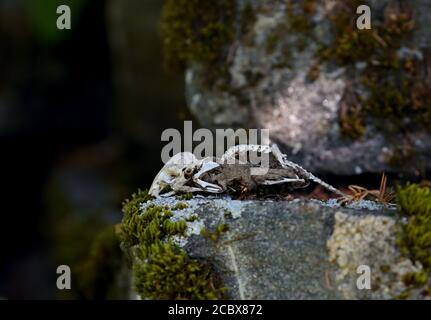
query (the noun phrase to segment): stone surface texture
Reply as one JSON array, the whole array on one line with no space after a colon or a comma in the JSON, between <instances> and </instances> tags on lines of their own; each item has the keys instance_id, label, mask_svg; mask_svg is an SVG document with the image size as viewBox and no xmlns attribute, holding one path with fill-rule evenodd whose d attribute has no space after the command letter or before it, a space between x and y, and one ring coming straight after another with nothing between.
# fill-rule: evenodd
<instances>
[{"instance_id":1,"label":"stone surface texture","mask_svg":"<svg viewBox=\"0 0 431 320\"><path fill-rule=\"evenodd\" d=\"M406 288L401 279L404 274L421 270L421 266L402 256L398 250L395 240L399 225L396 210L383 207L373 202L365 201L350 207L340 207L334 201L322 202L315 200L307 201L233 200L228 197L202 197L196 196L190 200L178 200L174 197L156 199L144 204L142 209L151 204L173 207L179 202L186 203L188 208L174 211L174 219L184 219L191 216L197 216L198 220L188 223L187 236L174 239L193 258L209 261L220 276L227 290L228 297L232 299L391 299L402 293ZM359 276L356 269L361 265L369 266L371 273L371 290L359 290L356 284ZM212 232L219 224L228 224L229 230L221 235L217 241L210 240L200 234L202 229ZM390 266L389 270L384 270L386 266Z\"/></svg>"}]
</instances>

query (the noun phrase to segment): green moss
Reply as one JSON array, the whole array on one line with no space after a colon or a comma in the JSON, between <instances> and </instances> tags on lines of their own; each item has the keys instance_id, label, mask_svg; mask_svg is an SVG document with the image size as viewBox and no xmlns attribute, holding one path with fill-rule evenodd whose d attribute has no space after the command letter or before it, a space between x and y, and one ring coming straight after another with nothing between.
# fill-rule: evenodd
<instances>
[{"instance_id":1,"label":"green moss","mask_svg":"<svg viewBox=\"0 0 431 320\"><path fill-rule=\"evenodd\" d=\"M163 40L165 67L168 71L181 71L194 62L200 63L206 68L209 85L212 85L216 78L222 76L226 76L226 68L223 67L225 59L227 55L227 44L233 40L234 32L235 2L230 0L221 0L217 1L205 0L167 0L163 8L161 19L161 35Z\"/></svg>"},{"instance_id":2,"label":"green moss","mask_svg":"<svg viewBox=\"0 0 431 320\"><path fill-rule=\"evenodd\" d=\"M136 193L132 194L131 199L124 200L122 209L123 215L123 220L121 226L121 231L120 236L122 244L127 248L128 248L139 243L139 239L138 234L140 232L140 228L142 224L140 217L140 208L143 203L154 198L150 195L149 195L147 190L143 191L139 189Z\"/></svg>"},{"instance_id":3,"label":"green moss","mask_svg":"<svg viewBox=\"0 0 431 320\"><path fill-rule=\"evenodd\" d=\"M356 16L355 12L358 4L368 4L368 1L351 1L347 2L338 0L331 18L333 29L335 35L333 43L319 51L318 57L323 61L330 60L342 65L354 68L357 62L364 62L366 67L362 72L361 85L368 91L369 95L361 101L361 113L349 112L352 116L340 118L342 133L352 138L357 138L362 136L364 129L362 124L365 116L378 120L382 119L386 121L375 121L377 127L388 134L409 131L409 125L404 120L409 117L417 126L430 128L429 122L431 111L431 92L419 83L424 83L420 79L420 62L412 59L399 57L398 50L407 43L414 29L415 22L412 14L395 6L390 13L386 12L383 17L378 16L373 21L373 30L358 30L352 17Z\"/></svg>"},{"instance_id":4,"label":"green moss","mask_svg":"<svg viewBox=\"0 0 431 320\"><path fill-rule=\"evenodd\" d=\"M196 215L193 215L187 218L186 219L187 222L193 222L199 219L200 218Z\"/></svg>"},{"instance_id":5,"label":"green moss","mask_svg":"<svg viewBox=\"0 0 431 320\"><path fill-rule=\"evenodd\" d=\"M422 216L426 217L431 215L431 189L427 187L422 187L415 184L411 184L399 189L398 192L397 202L400 210L405 216L411 217L418 216Z\"/></svg>"},{"instance_id":6,"label":"green moss","mask_svg":"<svg viewBox=\"0 0 431 320\"><path fill-rule=\"evenodd\" d=\"M368 61L371 56L375 55L375 51L381 46L374 36L374 31L370 30L354 30L349 27L336 37L335 42L329 49L321 54L323 54L333 58L338 64L345 65L359 61Z\"/></svg>"},{"instance_id":7,"label":"green moss","mask_svg":"<svg viewBox=\"0 0 431 320\"><path fill-rule=\"evenodd\" d=\"M209 267L197 260L190 259L185 252L170 242L153 246L152 253L148 258L148 262L134 265L134 279L136 291L144 297L151 299L190 299L194 300L199 299L218 299L223 297L223 289L217 289L217 279L215 279Z\"/></svg>"},{"instance_id":8,"label":"green moss","mask_svg":"<svg viewBox=\"0 0 431 320\"><path fill-rule=\"evenodd\" d=\"M341 108L339 119L339 124L341 133L345 136L353 139L357 139L362 137L365 133L366 129L364 124L364 120L362 116L363 111L361 107L357 103L353 102L345 102Z\"/></svg>"},{"instance_id":9,"label":"green moss","mask_svg":"<svg viewBox=\"0 0 431 320\"><path fill-rule=\"evenodd\" d=\"M218 224L213 232L212 230L212 232L205 228L201 230L201 235L206 238L216 243L223 234L229 230L229 226L226 224L219 224L219 226Z\"/></svg>"},{"instance_id":10,"label":"green moss","mask_svg":"<svg viewBox=\"0 0 431 320\"><path fill-rule=\"evenodd\" d=\"M426 112L428 107L424 104L419 105L415 107L413 101L413 97L414 75L412 74L402 66L392 65L384 69L374 67L372 72L367 75L364 79L364 84L368 89L370 94L369 98L364 101L364 109L368 114L380 119L383 118L397 124L396 125L398 132L403 126L402 120L406 117L410 117L416 120L419 124L425 125L423 118L423 112ZM405 61L399 61L394 64L403 63Z\"/></svg>"},{"instance_id":11,"label":"green moss","mask_svg":"<svg viewBox=\"0 0 431 320\"><path fill-rule=\"evenodd\" d=\"M408 290L406 290L396 297L395 296L395 300L406 300L410 298L411 292Z\"/></svg>"},{"instance_id":12,"label":"green moss","mask_svg":"<svg viewBox=\"0 0 431 320\"><path fill-rule=\"evenodd\" d=\"M175 195L176 199L181 200L191 200L193 198L193 194L191 193L183 193L185 194L181 194Z\"/></svg>"},{"instance_id":13,"label":"green moss","mask_svg":"<svg viewBox=\"0 0 431 320\"><path fill-rule=\"evenodd\" d=\"M182 202L178 202L172 209L173 210L183 210L189 207L188 206L187 204Z\"/></svg>"},{"instance_id":14,"label":"green moss","mask_svg":"<svg viewBox=\"0 0 431 320\"><path fill-rule=\"evenodd\" d=\"M402 278L402 280L406 286L421 287L428 283L428 277L427 273L423 272L412 272L414 273L409 273L405 274Z\"/></svg>"},{"instance_id":15,"label":"green moss","mask_svg":"<svg viewBox=\"0 0 431 320\"><path fill-rule=\"evenodd\" d=\"M140 250L138 251L139 257L146 258L151 252L152 245L164 242L166 238L176 235L184 235L186 230L187 226L185 221L178 221L174 222L170 219L173 215L170 209L160 206L150 205L142 214L139 212L128 218L124 218L122 223L123 229L123 236L127 230L128 239L123 239L125 245L140 245Z\"/></svg>"},{"instance_id":16,"label":"green moss","mask_svg":"<svg viewBox=\"0 0 431 320\"><path fill-rule=\"evenodd\" d=\"M398 238L398 244L402 253L409 257L413 262L420 262L423 267L424 271L405 275L403 279L406 285L415 286L422 286L428 282L428 275L431 271L431 189L426 187L422 187L412 184L402 188L398 188L397 201L400 213L407 218L407 222L403 225L401 233Z\"/></svg>"},{"instance_id":17,"label":"green moss","mask_svg":"<svg viewBox=\"0 0 431 320\"><path fill-rule=\"evenodd\" d=\"M142 203L151 199L146 191L140 191L133 195L131 200L125 200L123 210L124 214L121 229L122 248L128 252L133 258L134 287L141 297L149 299L215 299L223 297L223 290L208 264L198 260L189 258L184 250L172 242L173 236L184 236L187 228L186 220L172 221L172 211L166 206L149 205L144 212L140 209ZM184 208L184 204L178 203L175 208Z\"/></svg>"},{"instance_id":18,"label":"green moss","mask_svg":"<svg viewBox=\"0 0 431 320\"><path fill-rule=\"evenodd\" d=\"M400 239L399 243L404 253L408 254L413 260L421 262L425 270L431 271L431 189L424 187L420 187L416 185L409 185L404 188L398 190L397 202L400 209L400 212L408 218L408 223L403 226L403 233Z\"/></svg>"},{"instance_id":19,"label":"green moss","mask_svg":"<svg viewBox=\"0 0 431 320\"><path fill-rule=\"evenodd\" d=\"M365 133L366 129L364 125L363 120L362 118L357 116L354 114L350 114L348 117L339 119L340 123L340 128L341 132L343 135L352 139L357 139L363 137Z\"/></svg>"}]
</instances>

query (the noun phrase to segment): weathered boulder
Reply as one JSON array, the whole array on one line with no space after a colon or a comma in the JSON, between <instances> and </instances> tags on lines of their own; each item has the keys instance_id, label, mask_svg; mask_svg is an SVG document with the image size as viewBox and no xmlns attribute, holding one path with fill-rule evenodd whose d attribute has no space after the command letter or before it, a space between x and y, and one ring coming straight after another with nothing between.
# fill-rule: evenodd
<instances>
[{"instance_id":1,"label":"weathered boulder","mask_svg":"<svg viewBox=\"0 0 431 320\"><path fill-rule=\"evenodd\" d=\"M396 209L386 208L370 201L364 201L348 207L341 207L334 201L322 202L315 200L274 201L268 200L233 200L227 197L220 198L196 196L192 199L180 200L174 197L161 198L148 201L139 206L142 213L149 208L160 207L172 209L171 221L187 221L187 228L184 236L174 236L173 241L187 252L190 258L210 264L212 272L216 274L225 288L227 297L231 299L390 299L404 295L408 288L404 280L406 275L420 272L422 267L401 254L395 243L400 224ZM357 282L363 271L359 266L369 268L371 289L358 289ZM409 290L410 298L424 298L422 291Z\"/></svg>"},{"instance_id":2,"label":"weathered boulder","mask_svg":"<svg viewBox=\"0 0 431 320\"><path fill-rule=\"evenodd\" d=\"M165 35L170 45L175 35L178 46L187 53L186 58L186 92L189 108L202 125L211 128L222 127L267 128L271 130L271 140L277 143L291 158L313 172L349 175L367 172L401 172L413 175L430 168L431 148L429 125L431 118L431 102L429 80L431 61L428 48L431 38L429 25L431 0L411 1L376 0L364 1L289 1L270 0L266 1L236 0L232 18L222 20L233 35L223 46L200 46L202 39L212 44L212 38L202 33L195 35L187 29L187 17L198 25L217 25L217 21L195 21L192 8L177 15L186 27L174 23L175 14L169 15L165 22ZM369 3L372 10L372 30L356 30L356 6ZM218 59L206 60L191 50L201 48L219 50ZM220 32L214 36L215 41L225 34ZM171 40L168 32L175 32ZM166 10L175 10L172 6Z\"/></svg>"}]
</instances>

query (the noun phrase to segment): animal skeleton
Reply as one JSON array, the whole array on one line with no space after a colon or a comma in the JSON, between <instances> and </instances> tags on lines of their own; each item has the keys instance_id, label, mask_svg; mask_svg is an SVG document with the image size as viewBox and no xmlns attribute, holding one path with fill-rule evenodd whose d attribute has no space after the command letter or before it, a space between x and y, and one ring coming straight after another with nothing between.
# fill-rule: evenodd
<instances>
[{"instance_id":1,"label":"animal skeleton","mask_svg":"<svg viewBox=\"0 0 431 320\"><path fill-rule=\"evenodd\" d=\"M288 160L286 155L282 154L275 144L271 146L263 145L239 145L229 148L220 159L214 159L210 157L199 160L190 152L179 153L169 160L156 176L151 186L149 193L156 197L162 194L165 189L171 189L165 195L171 195L175 193L186 192L223 193L231 189L234 184L239 182L243 186L250 190L260 185L268 185L287 184L293 189L306 187L310 181L317 183L333 193L344 196L342 192L318 178L298 165ZM250 161L252 154L268 155L267 167L262 168L261 164ZM263 169L260 174L258 172Z\"/></svg>"}]
</instances>

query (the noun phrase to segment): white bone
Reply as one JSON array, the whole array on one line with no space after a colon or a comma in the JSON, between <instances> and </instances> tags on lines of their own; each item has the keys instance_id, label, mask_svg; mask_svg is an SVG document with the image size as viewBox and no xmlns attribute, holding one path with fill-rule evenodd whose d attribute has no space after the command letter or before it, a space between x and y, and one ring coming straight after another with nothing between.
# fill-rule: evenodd
<instances>
[{"instance_id":1,"label":"white bone","mask_svg":"<svg viewBox=\"0 0 431 320\"><path fill-rule=\"evenodd\" d=\"M330 191L340 195L344 195L342 192L318 178L295 163L288 160L286 155L279 150L278 146L274 144L271 147L267 145L239 145L229 148L218 161L214 162L212 158L206 158L199 160L190 152L179 153L170 159L157 175L151 185L149 193L154 196L159 196L160 191L165 187L170 186L174 192L196 192L203 191L211 193L220 193L226 191L218 185L207 182L201 179L204 174L226 163L232 165L245 164L242 157L248 152L271 153L275 158L281 167L289 169L298 177L294 178L282 178L278 180L266 180L261 184L266 185L273 185L285 183L292 183L299 182L304 183L308 180L314 181ZM198 170L191 178L192 182L198 186L194 187L186 185L190 181L190 177L185 178L184 171L185 167L194 171ZM235 158L237 154L240 161Z\"/></svg>"},{"instance_id":2,"label":"white bone","mask_svg":"<svg viewBox=\"0 0 431 320\"><path fill-rule=\"evenodd\" d=\"M199 171L194 175L194 177L199 178L205 173L210 171L218 167L220 167L220 164L210 161L206 162L203 162L201 167Z\"/></svg>"},{"instance_id":3,"label":"white bone","mask_svg":"<svg viewBox=\"0 0 431 320\"><path fill-rule=\"evenodd\" d=\"M279 180L266 180L262 183L265 185L274 185L278 184L287 183L298 182L305 183L305 180L303 179L295 179L283 178Z\"/></svg>"},{"instance_id":4,"label":"white bone","mask_svg":"<svg viewBox=\"0 0 431 320\"><path fill-rule=\"evenodd\" d=\"M223 189L219 186L218 185L209 183L199 179L197 179L196 182L198 184L205 190L209 192L218 193L219 193L223 192Z\"/></svg>"}]
</instances>

